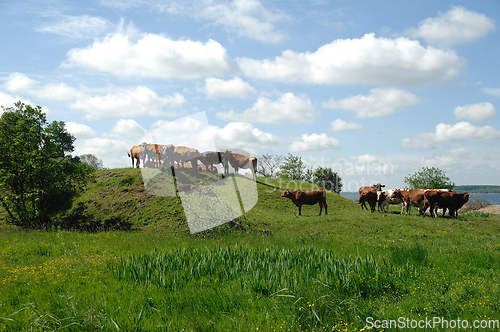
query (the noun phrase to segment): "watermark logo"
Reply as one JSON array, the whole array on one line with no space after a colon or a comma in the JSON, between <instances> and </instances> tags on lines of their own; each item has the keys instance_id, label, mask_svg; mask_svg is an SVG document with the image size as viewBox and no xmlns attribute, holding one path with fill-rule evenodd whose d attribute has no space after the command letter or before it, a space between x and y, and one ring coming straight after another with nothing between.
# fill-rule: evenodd
<instances>
[{"instance_id":1,"label":"watermark logo","mask_svg":"<svg viewBox=\"0 0 500 332\"><path fill-rule=\"evenodd\" d=\"M258 195L254 175L254 167L250 155L245 151L228 147L217 147L213 138L213 130L209 125L205 112L201 112L173 121L165 122L144 136L138 143L140 157L143 161L142 174L144 185L149 194L157 196L172 196L179 195L187 220L191 234L210 229L231 221L239 217L252 208L257 203ZM165 206L165 213L168 213L169 206Z\"/></svg>"}]
</instances>

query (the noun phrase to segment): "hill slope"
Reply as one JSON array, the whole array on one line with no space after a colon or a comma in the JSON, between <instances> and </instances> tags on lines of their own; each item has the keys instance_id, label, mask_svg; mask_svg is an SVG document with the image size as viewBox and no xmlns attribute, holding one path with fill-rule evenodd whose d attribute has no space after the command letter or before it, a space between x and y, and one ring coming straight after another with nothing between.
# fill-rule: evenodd
<instances>
[{"instance_id":1,"label":"hill slope","mask_svg":"<svg viewBox=\"0 0 500 332\"><path fill-rule=\"evenodd\" d=\"M150 193L153 187L149 182L147 191L144 185L144 179L140 169L125 168L127 169L109 169L96 172L96 181L88 186L81 196L75 200L72 210L64 217L74 228L94 230L103 229L137 229L154 224L160 224L168 228L183 231L187 230L186 219L179 196L158 196ZM255 206L245 214L244 220L265 221L273 220L279 222L295 216L298 210L289 199L279 197L286 188L307 190L315 188L312 184L294 181L258 177L256 181L258 193L258 200ZM357 204L334 193L327 192L327 201L330 208L330 212L342 210L346 211L355 208L359 208ZM206 174L195 174L186 171L182 173L178 172L178 177L184 176L183 182L189 182L202 185L219 180L216 175ZM303 207L303 216L316 216L319 210L319 205Z\"/></svg>"}]
</instances>

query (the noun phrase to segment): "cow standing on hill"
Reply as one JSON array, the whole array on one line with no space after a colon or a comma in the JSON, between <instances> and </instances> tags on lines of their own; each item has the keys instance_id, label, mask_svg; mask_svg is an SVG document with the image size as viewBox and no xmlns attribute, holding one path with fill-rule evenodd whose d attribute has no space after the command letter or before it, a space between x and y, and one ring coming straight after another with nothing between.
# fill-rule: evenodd
<instances>
[{"instance_id":1,"label":"cow standing on hill","mask_svg":"<svg viewBox=\"0 0 500 332\"><path fill-rule=\"evenodd\" d=\"M172 165L174 161L178 163L180 168L184 167L183 163L186 162L190 161L192 166L192 169L197 170L197 161L199 157L199 151L196 149L183 146L179 146L175 147L172 159Z\"/></svg>"},{"instance_id":2,"label":"cow standing on hill","mask_svg":"<svg viewBox=\"0 0 500 332\"><path fill-rule=\"evenodd\" d=\"M145 153L144 148L141 144L140 146L134 145L130 150L128 153L128 156L131 157L132 161L132 167L134 167L134 159L136 159L136 168L139 168L140 166L140 159L143 159L145 164Z\"/></svg>"},{"instance_id":3,"label":"cow standing on hill","mask_svg":"<svg viewBox=\"0 0 500 332\"><path fill-rule=\"evenodd\" d=\"M255 173L257 166L257 158L253 157L248 157L237 153L233 153L227 150L222 153L222 159L228 161L235 170L237 174L239 169L250 169L252 172L253 178L255 181Z\"/></svg>"},{"instance_id":4,"label":"cow standing on hill","mask_svg":"<svg viewBox=\"0 0 500 332\"><path fill-rule=\"evenodd\" d=\"M301 214L301 206L305 204L306 205L312 205L319 204L320 208L319 215L321 215L322 210L324 206L325 211L325 215L327 215L326 193L323 188L316 190L304 190L306 191L300 190L293 191L286 189L281 195L281 197L285 197L291 199L294 204L299 207L299 217Z\"/></svg>"},{"instance_id":5,"label":"cow standing on hill","mask_svg":"<svg viewBox=\"0 0 500 332\"><path fill-rule=\"evenodd\" d=\"M207 167L207 171L209 166L210 166L211 172L214 173L214 164L217 164L222 163L222 152L210 151L205 151L207 152L200 153L199 158L200 162Z\"/></svg>"},{"instance_id":6,"label":"cow standing on hill","mask_svg":"<svg viewBox=\"0 0 500 332\"><path fill-rule=\"evenodd\" d=\"M381 191L381 188L386 186L379 183L373 186L364 186L359 188L359 198L358 203L361 204L361 209L364 209L363 208L367 209L365 202L368 202L370 206L371 212L374 212L378 197L378 192Z\"/></svg>"}]
</instances>

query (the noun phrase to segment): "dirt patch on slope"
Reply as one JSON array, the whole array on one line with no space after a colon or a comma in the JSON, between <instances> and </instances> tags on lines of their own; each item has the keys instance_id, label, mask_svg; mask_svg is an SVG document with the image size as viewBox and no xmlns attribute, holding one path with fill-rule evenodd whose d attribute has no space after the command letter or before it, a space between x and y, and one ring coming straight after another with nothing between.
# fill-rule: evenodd
<instances>
[{"instance_id":1,"label":"dirt patch on slope","mask_svg":"<svg viewBox=\"0 0 500 332\"><path fill-rule=\"evenodd\" d=\"M477 212L490 213L496 214L500 214L500 205L487 205L478 210L476 210Z\"/></svg>"}]
</instances>

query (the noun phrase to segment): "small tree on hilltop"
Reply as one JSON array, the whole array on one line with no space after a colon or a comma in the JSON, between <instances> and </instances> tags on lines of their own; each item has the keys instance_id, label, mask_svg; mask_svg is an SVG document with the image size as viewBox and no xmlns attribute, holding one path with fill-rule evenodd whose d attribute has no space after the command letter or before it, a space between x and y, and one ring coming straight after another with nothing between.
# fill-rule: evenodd
<instances>
[{"instance_id":1,"label":"small tree on hilltop","mask_svg":"<svg viewBox=\"0 0 500 332\"><path fill-rule=\"evenodd\" d=\"M91 154L85 154L80 156L80 160L85 163L89 165L95 170L100 170L104 169L102 160L96 157L95 155Z\"/></svg>"},{"instance_id":2,"label":"small tree on hilltop","mask_svg":"<svg viewBox=\"0 0 500 332\"><path fill-rule=\"evenodd\" d=\"M279 175L280 177L295 180L308 182L312 182L312 169L308 168L306 164L301 157L293 155L289 153L287 157L285 157L284 163L281 165Z\"/></svg>"},{"instance_id":3,"label":"small tree on hilltop","mask_svg":"<svg viewBox=\"0 0 500 332\"><path fill-rule=\"evenodd\" d=\"M453 189L455 183L450 180L446 175L445 171L438 168L432 167L424 167L412 175L408 175L404 180L410 189L416 189L420 188L425 189Z\"/></svg>"},{"instance_id":4,"label":"small tree on hilltop","mask_svg":"<svg viewBox=\"0 0 500 332\"><path fill-rule=\"evenodd\" d=\"M8 214L8 222L21 227L34 229L49 228L55 225L55 217L64 210L71 207L72 200L79 192L89 178L92 171L88 165L80 162L78 157L73 158L68 154L74 150L73 143L75 138L65 130L64 123L54 122L49 125L40 106L32 107L19 102L12 108L3 109L3 113L0 118L0 202Z\"/></svg>"},{"instance_id":5,"label":"small tree on hilltop","mask_svg":"<svg viewBox=\"0 0 500 332\"><path fill-rule=\"evenodd\" d=\"M329 190L334 192L340 194L343 185L340 176L330 168L325 168L319 167L314 171L313 176L313 183L319 186L324 188L325 190Z\"/></svg>"}]
</instances>

